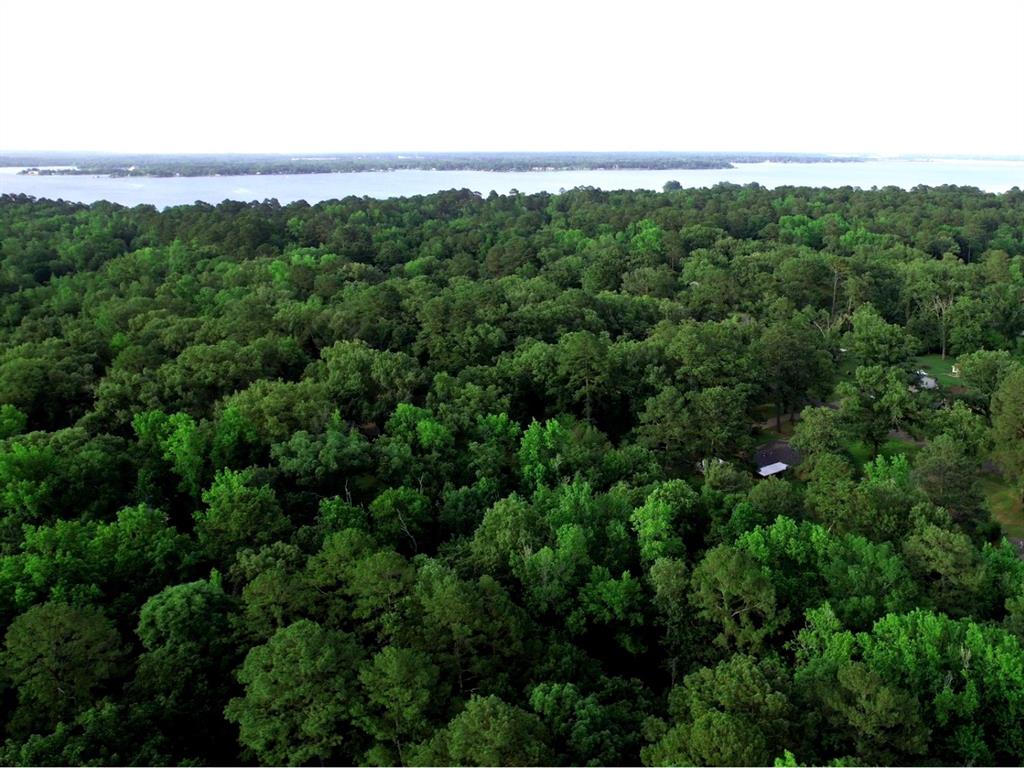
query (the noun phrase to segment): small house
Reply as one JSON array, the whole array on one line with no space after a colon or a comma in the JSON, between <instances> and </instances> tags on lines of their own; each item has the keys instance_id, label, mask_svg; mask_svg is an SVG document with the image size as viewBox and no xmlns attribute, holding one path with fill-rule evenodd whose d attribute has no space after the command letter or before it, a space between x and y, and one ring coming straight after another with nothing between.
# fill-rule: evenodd
<instances>
[{"instance_id":1,"label":"small house","mask_svg":"<svg viewBox=\"0 0 1024 768\"><path fill-rule=\"evenodd\" d=\"M754 455L754 464L756 468L757 475L763 479L781 474L792 467L800 464L802 460L800 453L785 440L776 440L759 447Z\"/></svg>"}]
</instances>

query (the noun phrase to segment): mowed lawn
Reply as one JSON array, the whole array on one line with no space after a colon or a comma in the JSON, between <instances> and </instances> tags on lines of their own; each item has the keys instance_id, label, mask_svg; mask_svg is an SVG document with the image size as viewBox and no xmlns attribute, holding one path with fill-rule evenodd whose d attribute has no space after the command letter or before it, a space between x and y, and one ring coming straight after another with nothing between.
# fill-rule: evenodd
<instances>
[{"instance_id":1,"label":"mowed lawn","mask_svg":"<svg viewBox=\"0 0 1024 768\"><path fill-rule=\"evenodd\" d=\"M919 356L914 358L915 370L919 369L924 370L938 381L940 385L947 388L952 387L962 387L964 382L959 378L952 375L952 368L955 363L955 357L949 356L944 360L937 354Z\"/></svg>"},{"instance_id":2,"label":"mowed lawn","mask_svg":"<svg viewBox=\"0 0 1024 768\"><path fill-rule=\"evenodd\" d=\"M1004 532L1008 536L1024 540L1024 506L1018 493L1007 483L1000 479L988 476L983 478L980 482L987 506L993 519L1000 524Z\"/></svg>"}]
</instances>

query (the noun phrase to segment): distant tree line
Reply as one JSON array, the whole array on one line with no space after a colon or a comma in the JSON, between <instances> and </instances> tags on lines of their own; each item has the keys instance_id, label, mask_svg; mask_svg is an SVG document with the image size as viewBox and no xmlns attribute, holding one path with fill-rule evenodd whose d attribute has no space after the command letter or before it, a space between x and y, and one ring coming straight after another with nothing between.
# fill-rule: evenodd
<instances>
[{"instance_id":1,"label":"distant tree line","mask_svg":"<svg viewBox=\"0 0 1024 768\"><path fill-rule=\"evenodd\" d=\"M45 175L174 176L196 176L326 173L401 170L467 170L500 171L647 169L652 170L686 170L731 168L736 162L827 162L850 161L858 159L816 155L760 153L611 153L595 152L591 153L420 153L398 154L387 153L303 156L255 155L167 155L108 156L104 155L77 156L71 154L0 156L0 165L29 166L21 172Z\"/></svg>"}]
</instances>

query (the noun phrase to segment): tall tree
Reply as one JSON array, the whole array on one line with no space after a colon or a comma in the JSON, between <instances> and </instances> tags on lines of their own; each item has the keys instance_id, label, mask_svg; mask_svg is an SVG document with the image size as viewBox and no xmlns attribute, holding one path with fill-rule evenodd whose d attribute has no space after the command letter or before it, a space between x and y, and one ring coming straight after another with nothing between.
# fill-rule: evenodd
<instances>
[{"instance_id":1,"label":"tall tree","mask_svg":"<svg viewBox=\"0 0 1024 768\"><path fill-rule=\"evenodd\" d=\"M31 607L13 621L6 632L3 660L7 678L17 693L18 706L10 726L14 734L29 734L40 728L47 730L91 705L108 684L122 672L126 650L113 624L95 608L78 608L63 603L49 602Z\"/></svg>"},{"instance_id":2,"label":"tall tree","mask_svg":"<svg viewBox=\"0 0 1024 768\"><path fill-rule=\"evenodd\" d=\"M327 762L353 762L360 745L352 742L352 707L357 691L356 672L360 651L353 639L343 633L326 629L309 620L302 620L278 631L266 644L251 649L238 673L238 679L245 687L245 695L232 700L225 711L226 717L240 726L239 740L264 764L303 764L315 760Z\"/></svg>"},{"instance_id":3,"label":"tall tree","mask_svg":"<svg viewBox=\"0 0 1024 768\"><path fill-rule=\"evenodd\" d=\"M431 739L416 750L411 761L413 765L524 766L548 764L553 760L546 742L548 736L539 718L494 696L474 696L468 701L465 709Z\"/></svg>"},{"instance_id":4,"label":"tall tree","mask_svg":"<svg viewBox=\"0 0 1024 768\"><path fill-rule=\"evenodd\" d=\"M992 396L992 426L994 449L1000 463L1007 475L1018 484L1019 493L1024 497L1024 367L1017 367L1005 377L999 387Z\"/></svg>"},{"instance_id":5,"label":"tall tree","mask_svg":"<svg viewBox=\"0 0 1024 768\"><path fill-rule=\"evenodd\" d=\"M860 365L890 367L904 365L916 349L916 342L902 327L889 323L870 305L863 305L855 311L851 318L852 329L850 333L849 344Z\"/></svg>"},{"instance_id":6,"label":"tall tree","mask_svg":"<svg viewBox=\"0 0 1024 768\"><path fill-rule=\"evenodd\" d=\"M781 415L784 410L791 412L812 396L825 397L831 391L833 380L833 365L830 350L824 346L820 337L800 314L794 313L790 318L774 322L765 329L758 342L757 348L765 377L764 382L775 405L776 428L781 431Z\"/></svg>"}]
</instances>

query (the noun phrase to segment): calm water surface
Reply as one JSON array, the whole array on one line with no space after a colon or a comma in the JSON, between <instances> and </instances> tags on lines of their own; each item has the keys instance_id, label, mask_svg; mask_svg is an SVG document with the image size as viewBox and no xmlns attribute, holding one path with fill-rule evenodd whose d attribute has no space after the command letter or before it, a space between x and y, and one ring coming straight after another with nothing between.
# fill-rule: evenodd
<instances>
[{"instance_id":1,"label":"calm water surface","mask_svg":"<svg viewBox=\"0 0 1024 768\"><path fill-rule=\"evenodd\" d=\"M514 172L401 170L403 171L282 175L160 178L154 177L114 178L99 176L17 176L18 168L0 168L0 193L23 193L39 197L85 202L107 200L125 205L152 204L160 208L200 201L215 204L227 199L248 201L275 198L283 203L301 200L311 203L353 195L383 198L428 194L442 190L467 188L485 195L493 190L503 194L515 189L525 193L589 186L605 189L660 189L668 180L676 180L686 187L708 187L721 182L742 184L756 182L765 186L870 187L896 186L908 189L918 185L951 184L973 186L991 192L1003 192L1015 186L1024 187L1024 161L982 160L880 160L854 163L761 163L739 164L733 169L697 170L601 170Z\"/></svg>"}]
</instances>

